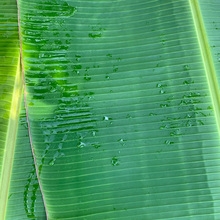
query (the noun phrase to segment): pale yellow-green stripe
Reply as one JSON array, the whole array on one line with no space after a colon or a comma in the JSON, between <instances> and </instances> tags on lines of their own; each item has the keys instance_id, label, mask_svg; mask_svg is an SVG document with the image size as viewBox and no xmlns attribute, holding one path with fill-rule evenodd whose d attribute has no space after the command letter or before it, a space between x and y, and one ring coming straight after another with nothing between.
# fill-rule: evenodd
<instances>
[{"instance_id":1,"label":"pale yellow-green stripe","mask_svg":"<svg viewBox=\"0 0 220 220\"><path fill-rule=\"evenodd\" d=\"M8 194L10 183L11 172L13 164L14 151L16 138L17 129L20 106L22 94L22 84L23 86L22 75L20 69L20 59L18 59L17 69L15 81L13 94L11 107L9 120L7 134L5 145L4 159L3 160L2 172L0 183L0 220L4 220L5 216L6 208L7 206Z\"/></svg>"},{"instance_id":2,"label":"pale yellow-green stripe","mask_svg":"<svg viewBox=\"0 0 220 220\"><path fill-rule=\"evenodd\" d=\"M218 129L219 133L220 131L220 102L219 87L217 81L216 73L211 53L210 48L208 42L207 36L204 25L200 9L198 2L198 0L189 0L192 14L197 35L197 36L199 43L205 69L208 82L211 95L213 103Z\"/></svg>"}]
</instances>

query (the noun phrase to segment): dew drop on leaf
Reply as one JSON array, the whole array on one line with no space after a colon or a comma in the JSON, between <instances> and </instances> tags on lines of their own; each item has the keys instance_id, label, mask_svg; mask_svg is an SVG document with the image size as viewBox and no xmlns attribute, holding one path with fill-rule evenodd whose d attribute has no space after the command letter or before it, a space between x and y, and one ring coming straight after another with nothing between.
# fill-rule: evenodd
<instances>
[{"instance_id":1,"label":"dew drop on leaf","mask_svg":"<svg viewBox=\"0 0 220 220\"><path fill-rule=\"evenodd\" d=\"M55 160L53 158L49 163L50 166L53 166L55 164Z\"/></svg>"},{"instance_id":2,"label":"dew drop on leaf","mask_svg":"<svg viewBox=\"0 0 220 220\"><path fill-rule=\"evenodd\" d=\"M85 147L87 145L85 143L81 142L80 143L77 147L80 148L80 149Z\"/></svg>"},{"instance_id":3,"label":"dew drop on leaf","mask_svg":"<svg viewBox=\"0 0 220 220\"><path fill-rule=\"evenodd\" d=\"M92 144L93 147L97 149L101 147L101 145L99 144Z\"/></svg>"},{"instance_id":4,"label":"dew drop on leaf","mask_svg":"<svg viewBox=\"0 0 220 220\"><path fill-rule=\"evenodd\" d=\"M111 162L113 166L118 166L119 165L119 161L116 157L115 155L114 157L113 157Z\"/></svg>"},{"instance_id":5,"label":"dew drop on leaf","mask_svg":"<svg viewBox=\"0 0 220 220\"><path fill-rule=\"evenodd\" d=\"M108 121L110 119L106 116L104 116L103 119L104 121Z\"/></svg>"},{"instance_id":6,"label":"dew drop on leaf","mask_svg":"<svg viewBox=\"0 0 220 220\"><path fill-rule=\"evenodd\" d=\"M91 76L90 76L87 74L85 74L84 77L85 80L87 81L91 80Z\"/></svg>"},{"instance_id":7,"label":"dew drop on leaf","mask_svg":"<svg viewBox=\"0 0 220 220\"><path fill-rule=\"evenodd\" d=\"M190 70L190 69L189 65L184 65L183 67L184 71L186 71Z\"/></svg>"},{"instance_id":8,"label":"dew drop on leaf","mask_svg":"<svg viewBox=\"0 0 220 220\"><path fill-rule=\"evenodd\" d=\"M166 139L165 144L170 145L170 144L174 144L175 143L168 140L167 141Z\"/></svg>"}]
</instances>

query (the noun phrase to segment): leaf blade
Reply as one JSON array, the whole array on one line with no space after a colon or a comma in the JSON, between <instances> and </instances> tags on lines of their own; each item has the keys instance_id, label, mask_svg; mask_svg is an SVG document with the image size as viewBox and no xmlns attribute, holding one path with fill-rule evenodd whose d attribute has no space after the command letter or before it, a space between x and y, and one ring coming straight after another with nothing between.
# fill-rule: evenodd
<instances>
[{"instance_id":1,"label":"leaf blade","mask_svg":"<svg viewBox=\"0 0 220 220\"><path fill-rule=\"evenodd\" d=\"M4 19L0 25L2 38L0 42L1 56L2 63L1 64L1 102L0 106L1 110L1 116L2 129L0 133L1 138L2 142L0 147L2 152L0 160L0 167L1 171L0 180L0 219L4 219L6 207L12 166L13 160L14 150L17 128L17 123L18 119L17 112L19 112L22 89L22 81L20 71L20 61L18 41L16 17L16 8L13 7L13 1L2 1L1 4L5 7L1 8L1 12L5 15ZM13 8L11 14L11 7Z\"/></svg>"},{"instance_id":2,"label":"leaf blade","mask_svg":"<svg viewBox=\"0 0 220 220\"><path fill-rule=\"evenodd\" d=\"M162 4L156 1L131 3L113 5L109 2L89 3L85 1L72 3L51 1L43 8L41 2L31 2L31 9L21 0L24 23L23 30L32 30L23 36L26 72L27 87L29 94L27 98L31 129L38 165L41 169L41 179L50 218L69 218L76 217L80 219L126 218L140 215L150 218L159 218L213 216L214 209L207 179L206 170L218 164L215 156L219 153L216 147L219 143L219 138L215 118L209 107L212 103L194 27L189 9L189 4L185 1L174 1ZM210 157L213 163L208 161L207 150L212 152ZM32 21L28 22L26 12L32 17ZM37 17L35 11L43 10ZM49 12L46 6L54 10Z\"/></svg>"}]
</instances>

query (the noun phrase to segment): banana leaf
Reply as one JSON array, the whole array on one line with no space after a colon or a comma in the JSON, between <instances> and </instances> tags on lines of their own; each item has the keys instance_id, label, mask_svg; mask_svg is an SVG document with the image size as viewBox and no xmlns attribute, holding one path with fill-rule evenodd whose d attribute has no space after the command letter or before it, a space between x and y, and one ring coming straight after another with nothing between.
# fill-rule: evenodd
<instances>
[{"instance_id":1,"label":"banana leaf","mask_svg":"<svg viewBox=\"0 0 220 220\"><path fill-rule=\"evenodd\" d=\"M1 0L0 5L0 70L0 123L0 220L49 219L84 219L88 220L117 219L201 219L212 220L220 218L220 180L219 176L220 142L219 134L220 124L220 100L219 96L220 68L219 38L220 30L220 2L216 0L171 0L167 1L157 0L116 0L89 1L85 0L17 0Z\"/></svg>"}]
</instances>

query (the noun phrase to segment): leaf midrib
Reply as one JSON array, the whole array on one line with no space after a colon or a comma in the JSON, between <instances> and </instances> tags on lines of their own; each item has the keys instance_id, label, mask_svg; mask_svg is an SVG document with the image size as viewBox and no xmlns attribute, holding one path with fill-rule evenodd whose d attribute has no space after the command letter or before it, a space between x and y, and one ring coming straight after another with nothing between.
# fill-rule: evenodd
<instances>
[{"instance_id":1,"label":"leaf midrib","mask_svg":"<svg viewBox=\"0 0 220 220\"><path fill-rule=\"evenodd\" d=\"M202 57L204 65L208 83L210 92L212 99L216 120L217 125L219 133L220 133L220 100L219 87L217 81L216 73L213 60L210 49L206 32L199 5L198 0L189 0L192 14L195 27L199 44Z\"/></svg>"}]
</instances>

